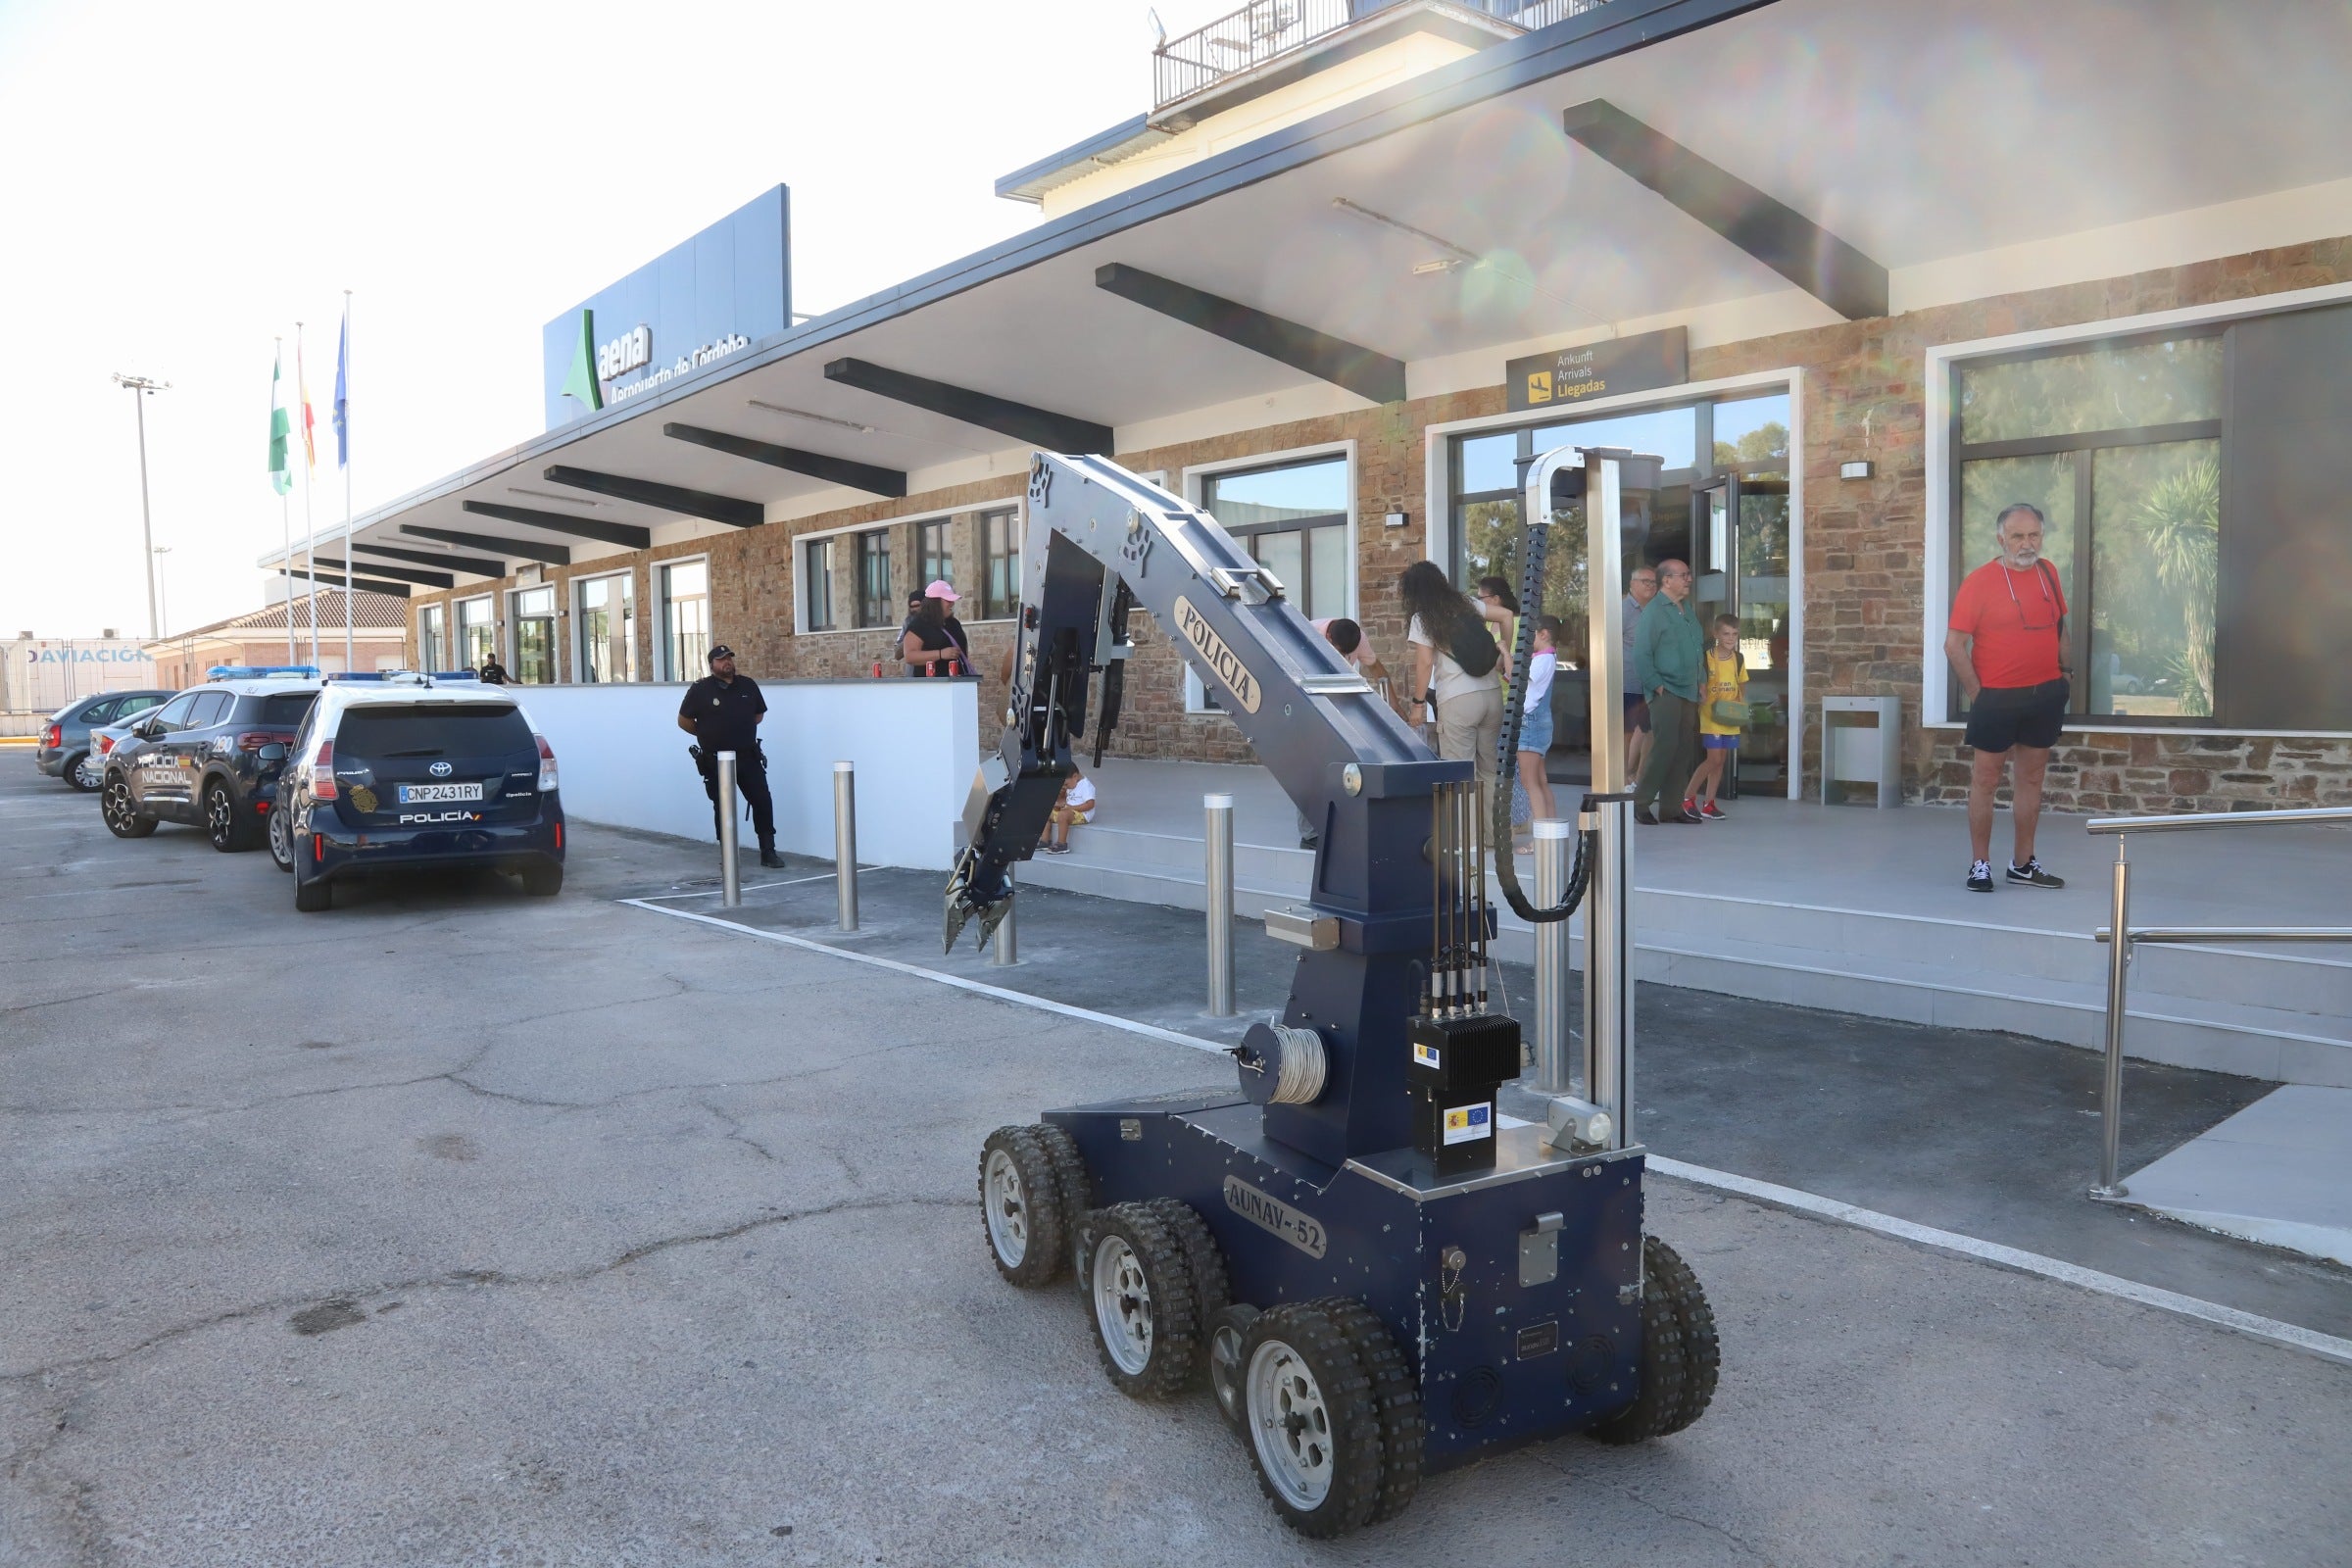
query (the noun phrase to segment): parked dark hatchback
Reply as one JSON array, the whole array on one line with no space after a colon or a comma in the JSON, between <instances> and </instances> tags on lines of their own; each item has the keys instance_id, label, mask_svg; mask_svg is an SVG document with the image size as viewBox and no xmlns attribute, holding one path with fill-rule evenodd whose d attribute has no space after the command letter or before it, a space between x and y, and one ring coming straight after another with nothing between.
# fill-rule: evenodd
<instances>
[{"instance_id":1,"label":"parked dark hatchback","mask_svg":"<svg viewBox=\"0 0 2352 1568\"><path fill-rule=\"evenodd\" d=\"M252 849L263 843L284 759L319 689L315 677L279 677L220 680L177 694L143 720L104 759L101 807L107 828L119 838L145 838L164 820L204 828L214 847L225 853Z\"/></svg>"},{"instance_id":2,"label":"parked dark hatchback","mask_svg":"<svg viewBox=\"0 0 2352 1568\"><path fill-rule=\"evenodd\" d=\"M283 795L282 828L295 880L296 907L307 912L329 907L333 883L385 868L485 866L519 874L526 894L549 897L563 883L564 826L554 755L511 695L468 679L399 675L379 685L331 683L298 738Z\"/></svg>"},{"instance_id":3,"label":"parked dark hatchback","mask_svg":"<svg viewBox=\"0 0 2352 1568\"><path fill-rule=\"evenodd\" d=\"M88 755L91 728L111 724L167 701L174 694L160 689L106 693L79 699L55 711L41 729L34 755L39 772L62 779L75 789L87 792L101 787L102 766Z\"/></svg>"}]
</instances>

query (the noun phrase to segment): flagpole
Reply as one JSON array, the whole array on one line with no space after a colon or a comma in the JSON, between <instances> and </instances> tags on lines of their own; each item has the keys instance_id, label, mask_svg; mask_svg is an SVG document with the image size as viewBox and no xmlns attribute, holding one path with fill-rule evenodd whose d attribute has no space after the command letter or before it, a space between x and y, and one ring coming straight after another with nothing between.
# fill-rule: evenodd
<instances>
[{"instance_id":1,"label":"flagpole","mask_svg":"<svg viewBox=\"0 0 2352 1568\"><path fill-rule=\"evenodd\" d=\"M313 498L315 487L315 464L306 461L304 484L306 507L306 571L309 582L310 662L316 668L318 664L317 601L318 583L316 571ZM298 397L304 420L308 418L307 385L303 378L303 322L297 321ZM308 453L307 428L301 432L306 436L306 458Z\"/></svg>"},{"instance_id":2,"label":"flagpole","mask_svg":"<svg viewBox=\"0 0 2352 1568\"><path fill-rule=\"evenodd\" d=\"M292 587L290 515L290 496L287 491L281 491L281 534L284 548L281 564L284 611L286 617L286 662L291 665L297 662L296 631L291 603ZM277 372L282 364L282 336L273 338L273 424L277 390Z\"/></svg>"},{"instance_id":3,"label":"flagpole","mask_svg":"<svg viewBox=\"0 0 2352 1568\"><path fill-rule=\"evenodd\" d=\"M345 532L344 541L346 671L355 671L353 617L352 492L349 454L347 396L347 374L349 356L351 290L345 289L345 312L337 376L337 417L338 455L342 458L345 482Z\"/></svg>"}]
</instances>

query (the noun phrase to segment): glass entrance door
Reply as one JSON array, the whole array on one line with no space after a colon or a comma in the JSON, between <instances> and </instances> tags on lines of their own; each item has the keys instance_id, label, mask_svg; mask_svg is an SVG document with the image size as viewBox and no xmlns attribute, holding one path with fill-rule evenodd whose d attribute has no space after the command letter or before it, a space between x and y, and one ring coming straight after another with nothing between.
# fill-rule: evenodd
<instances>
[{"instance_id":1,"label":"glass entrance door","mask_svg":"<svg viewBox=\"0 0 2352 1568\"><path fill-rule=\"evenodd\" d=\"M1748 677L1747 702L1773 706L1772 722L1753 725L1741 742L1730 792L1786 793L1789 751L1790 528L1788 480L1776 475L1724 474L1692 484L1690 507L1693 600L1704 628L1722 613L1739 618L1741 654Z\"/></svg>"}]
</instances>

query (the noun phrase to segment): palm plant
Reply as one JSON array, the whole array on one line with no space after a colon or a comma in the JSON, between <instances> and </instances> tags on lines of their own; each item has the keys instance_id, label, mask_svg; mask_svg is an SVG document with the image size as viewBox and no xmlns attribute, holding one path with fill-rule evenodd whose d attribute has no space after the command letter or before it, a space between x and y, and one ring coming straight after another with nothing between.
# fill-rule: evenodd
<instances>
[{"instance_id":1,"label":"palm plant","mask_svg":"<svg viewBox=\"0 0 2352 1568\"><path fill-rule=\"evenodd\" d=\"M2193 716L2210 716L2213 710L2215 625L2218 586L2219 471L2217 459L2207 455L2152 485L2139 503L2133 519L2160 583L2180 600L2185 645L2179 660L2184 682L2181 712Z\"/></svg>"}]
</instances>

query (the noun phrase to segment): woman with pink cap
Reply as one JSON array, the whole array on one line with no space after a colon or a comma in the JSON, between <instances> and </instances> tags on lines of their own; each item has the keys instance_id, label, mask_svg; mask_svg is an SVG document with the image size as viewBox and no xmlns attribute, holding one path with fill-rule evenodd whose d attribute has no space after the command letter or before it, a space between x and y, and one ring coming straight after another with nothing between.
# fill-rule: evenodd
<instances>
[{"instance_id":1,"label":"woman with pink cap","mask_svg":"<svg viewBox=\"0 0 2352 1568\"><path fill-rule=\"evenodd\" d=\"M928 583L920 607L910 613L901 632L902 657L909 676L946 676L971 674L968 640L964 629L950 608L960 598L948 581L941 579Z\"/></svg>"}]
</instances>

